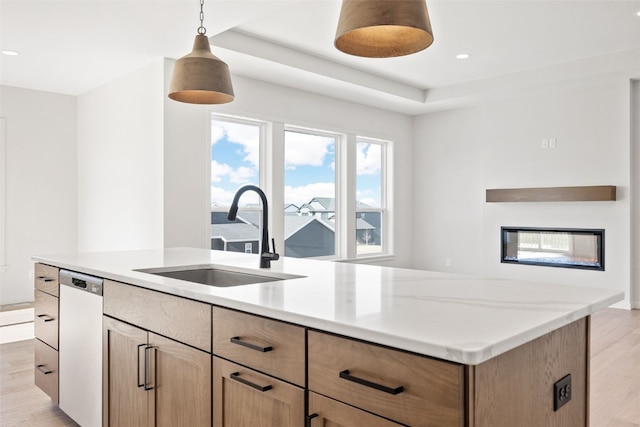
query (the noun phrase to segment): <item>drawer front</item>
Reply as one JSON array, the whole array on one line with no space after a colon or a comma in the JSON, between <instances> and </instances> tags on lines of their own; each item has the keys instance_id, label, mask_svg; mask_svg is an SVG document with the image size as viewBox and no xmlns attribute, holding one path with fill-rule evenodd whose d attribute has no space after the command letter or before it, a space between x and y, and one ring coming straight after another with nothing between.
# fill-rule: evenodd
<instances>
[{"instance_id":1,"label":"drawer front","mask_svg":"<svg viewBox=\"0 0 640 427\"><path fill-rule=\"evenodd\" d=\"M305 410L305 389L257 372L242 366L214 356L213 361L213 427L259 426L288 427L299 427L304 424Z\"/></svg>"},{"instance_id":2,"label":"drawer front","mask_svg":"<svg viewBox=\"0 0 640 427\"><path fill-rule=\"evenodd\" d=\"M59 379L58 366L58 352L44 343L37 339L35 339L35 369L34 373L35 379L35 385L51 397L51 398L56 404L58 401L58 383Z\"/></svg>"},{"instance_id":3,"label":"drawer front","mask_svg":"<svg viewBox=\"0 0 640 427\"><path fill-rule=\"evenodd\" d=\"M37 290L35 292L35 309L34 328L35 336L52 347L58 350L59 306L58 308L59 299L47 293Z\"/></svg>"},{"instance_id":4,"label":"drawer front","mask_svg":"<svg viewBox=\"0 0 640 427\"><path fill-rule=\"evenodd\" d=\"M44 264L36 263L34 267L34 281L35 289L42 291L57 297L59 296L59 281L58 275L59 271L58 268L50 266Z\"/></svg>"},{"instance_id":5,"label":"drawer front","mask_svg":"<svg viewBox=\"0 0 640 427\"><path fill-rule=\"evenodd\" d=\"M384 427L402 427L402 425L385 419L353 407L317 394L310 391L309 396L309 406L308 427L363 427L367 426Z\"/></svg>"},{"instance_id":6,"label":"drawer front","mask_svg":"<svg viewBox=\"0 0 640 427\"><path fill-rule=\"evenodd\" d=\"M122 283L105 280L103 290L103 304L104 314L116 318L211 353L211 305Z\"/></svg>"},{"instance_id":7,"label":"drawer front","mask_svg":"<svg viewBox=\"0 0 640 427\"><path fill-rule=\"evenodd\" d=\"M301 386L305 386L305 328L288 324L278 321L226 309L213 307L213 353L217 355L234 361Z\"/></svg>"},{"instance_id":8,"label":"drawer front","mask_svg":"<svg viewBox=\"0 0 640 427\"><path fill-rule=\"evenodd\" d=\"M314 331L310 331L308 336L309 382L310 390L402 423L413 426L463 426L464 392L464 369L462 365L437 360L354 340Z\"/></svg>"}]
</instances>

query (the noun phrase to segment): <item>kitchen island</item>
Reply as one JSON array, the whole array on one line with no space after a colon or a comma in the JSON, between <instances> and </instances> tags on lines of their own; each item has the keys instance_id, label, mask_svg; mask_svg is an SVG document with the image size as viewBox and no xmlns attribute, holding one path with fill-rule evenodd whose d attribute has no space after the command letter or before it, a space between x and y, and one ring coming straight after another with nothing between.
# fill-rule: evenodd
<instances>
[{"instance_id":1,"label":"kitchen island","mask_svg":"<svg viewBox=\"0 0 640 427\"><path fill-rule=\"evenodd\" d=\"M274 426L320 426L329 421L345 426L380 425L455 426L588 426L589 315L623 298L623 293L610 290L481 278L433 272L288 258L272 263L270 270L258 270L258 256L187 248L158 250L33 256L36 263L104 278L104 425L117 425L115 395L129 396L113 386L122 366L110 351L127 343L134 327L144 332L133 347L133 358L146 362L132 368L142 391L154 394L147 413L160 425L171 415L156 412L164 405L184 417L180 406L162 401L161 384L178 381L159 371L172 357L163 357L161 349L175 344L186 345L173 355L193 349L211 370L210 381L196 386L209 391L203 399L210 402L197 424L211 426L211 412L214 426L251 425L251 417L263 420L267 410ZM238 272L272 276L263 283L226 287L206 285L150 273L209 266ZM254 409L234 412L233 407L249 402ZM206 370L193 370L194 381L209 374ZM246 391L259 393L261 404Z\"/></svg>"}]
</instances>

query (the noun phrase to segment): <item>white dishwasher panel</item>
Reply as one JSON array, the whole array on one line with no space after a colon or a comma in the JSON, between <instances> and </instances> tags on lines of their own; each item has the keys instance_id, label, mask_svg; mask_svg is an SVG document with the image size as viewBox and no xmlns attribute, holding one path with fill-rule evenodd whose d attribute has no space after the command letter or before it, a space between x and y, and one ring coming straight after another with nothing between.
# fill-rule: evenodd
<instances>
[{"instance_id":1,"label":"white dishwasher panel","mask_svg":"<svg viewBox=\"0 0 640 427\"><path fill-rule=\"evenodd\" d=\"M59 407L75 421L83 427L100 427L102 423L102 295L100 283L100 296L73 285L64 285L62 271L61 273L59 329ZM82 285L82 279L74 279L73 283ZM88 282L89 287L93 286L92 282Z\"/></svg>"}]
</instances>

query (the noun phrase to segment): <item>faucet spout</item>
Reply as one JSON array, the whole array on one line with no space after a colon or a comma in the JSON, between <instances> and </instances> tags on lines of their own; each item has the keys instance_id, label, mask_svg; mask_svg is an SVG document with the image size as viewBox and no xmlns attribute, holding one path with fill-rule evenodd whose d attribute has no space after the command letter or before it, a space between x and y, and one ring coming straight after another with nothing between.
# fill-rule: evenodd
<instances>
[{"instance_id":1,"label":"faucet spout","mask_svg":"<svg viewBox=\"0 0 640 427\"><path fill-rule=\"evenodd\" d=\"M249 191L253 191L257 193L261 200L263 209L262 212L262 223L260 264L260 268L271 268L271 260L275 261L279 259L279 254L276 253L275 247L275 243L273 240L273 252L270 252L269 244L268 223L268 204L267 199L263 191L258 187L254 185L245 185L239 189L234 196L227 218L231 221L235 220L237 215L239 199L244 192Z\"/></svg>"}]
</instances>

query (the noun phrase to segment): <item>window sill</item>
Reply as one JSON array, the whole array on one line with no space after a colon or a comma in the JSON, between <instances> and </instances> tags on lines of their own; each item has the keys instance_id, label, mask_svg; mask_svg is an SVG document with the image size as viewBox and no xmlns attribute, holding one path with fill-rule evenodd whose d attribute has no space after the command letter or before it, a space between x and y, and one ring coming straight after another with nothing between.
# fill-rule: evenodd
<instances>
[{"instance_id":1,"label":"window sill","mask_svg":"<svg viewBox=\"0 0 640 427\"><path fill-rule=\"evenodd\" d=\"M381 254L377 255L364 256L360 257L351 259L338 259L334 262L341 262L361 264L371 264L379 262L390 261L395 260L395 255L391 254Z\"/></svg>"}]
</instances>

